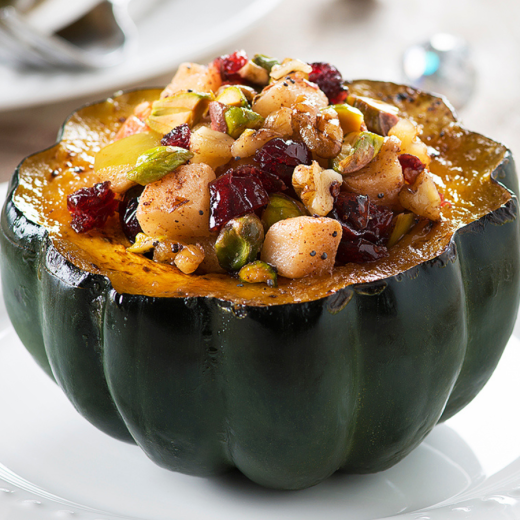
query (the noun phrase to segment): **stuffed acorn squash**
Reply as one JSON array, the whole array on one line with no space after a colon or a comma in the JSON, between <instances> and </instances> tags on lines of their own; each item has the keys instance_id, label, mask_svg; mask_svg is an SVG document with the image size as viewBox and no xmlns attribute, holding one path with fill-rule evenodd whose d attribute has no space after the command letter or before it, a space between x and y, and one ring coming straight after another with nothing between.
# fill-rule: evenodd
<instances>
[{"instance_id":1,"label":"stuffed acorn squash","mask_svg":"<svg viewBox=\"0 0 520 520\"><path fill-rule=\"evenodd\" d=\"M167 89L127 92L77 111L66 121L56 146L26 158L13 176L1 220L1 264L3 291L9 316L21 340L39 364L59 384L77 410L95 426L118 439L138 444L155 463L172 470L201 476L217 474L236 467L255 482L274 488L297 489L314 485L338 470L356 473L378 472L394 465L418 445L438 422L449 418L471 401L490 377L511 334L518 308L519 262L518 186L511 153L502 145L463 128L443 99L405 86L374 81L343 82L332 66L256 56L252 61L237 53L219 58L208 67L185 63ZM164 236L154 235L154 220L143 204L147 191L170 176L191 171L204 172L206 191L189 219L196 237L185 236L174 217ZM333 258L311 248L310 271L290 271L265 244L276 222L296 222L296 217L331 230ZM218 185L249 179L254 167L273 176L268 160L260 161L257 150L273 141L294 151L283 174L267 178L277 186L258 197L262 204L236 211L236 203L217 208ZM369 234L337 214L340 197L352 197L358 209L370 202L386 224L384 232ZM75 204L86 190L102 192L109 213L101 224L83 228ZM400 175L397 192L361 182L363 172L385 177L390 167ZM401 120L416 132L408 144L408 158L397 157L405 144L391 130ZM273 94L300 84L310 91L309 97L295 97L278 104ZM416 181L424 170L431 197L423 212L413 197L422 192ZM177 192L175 202L158 226L188 204ZM115 139L134 144L118 155L112 147ZM381 160L387 142L393 147L392 165ZM327 269L315 268L319 259L328 259ZM294 237L280 234L282 247ZM254 173L264 188L266 175Z\"/></svg>"}]
</instances>

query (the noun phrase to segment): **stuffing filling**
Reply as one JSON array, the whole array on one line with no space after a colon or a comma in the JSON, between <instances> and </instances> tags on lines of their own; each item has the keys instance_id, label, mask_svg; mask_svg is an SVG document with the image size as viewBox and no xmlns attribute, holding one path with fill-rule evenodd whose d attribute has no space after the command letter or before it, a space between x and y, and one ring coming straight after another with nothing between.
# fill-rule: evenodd
<instances>
[{"instance_id":1,"label":"stuffing filling","mask_svg":"<svg viewBox=\"0 0 520 520\"><path fill-rule=\"evenodd\" d=\"M420 140L420 129L413 121L401 117L396 107L374 99L350 94L338 69L327 63L306 63L296 59L279 60L258 54L251 59L241 51L214 59L208 66L185 62L156 101L139 104L117 132L114 141L98 152L95 161L96 184L69 195L67 202L75 232L84 233L100 227L117 211L122 229L129 242L127 253L144 255L186 273L228 272L246 283L263 283L276 288L278 276L298 278L330 274L336 265L373 262L388 255L388 251L421 220L441 221L441 206L448 204L440 193L429 170L429 148Z\"/></svg>"}]
</instances>

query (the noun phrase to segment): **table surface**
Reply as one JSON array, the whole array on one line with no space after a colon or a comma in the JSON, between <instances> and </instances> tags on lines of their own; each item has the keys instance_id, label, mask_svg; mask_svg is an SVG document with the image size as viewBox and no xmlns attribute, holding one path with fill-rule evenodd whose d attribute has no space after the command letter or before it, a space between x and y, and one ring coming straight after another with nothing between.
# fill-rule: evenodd
<instances>
[{"instance_id":1,"label":"table surface","mask_svg":"<svg viewBox=\"0 0 520 520\"><path fill-rule=\"evenodd\" d=\"M424 0L283 0L271 14L251 30L226 48L214 47L200 62L204 63L223 53L242 47L251 55L257 52L281 57L290 56L309 61L330 61L342 71L345 78L369 78L401 81L400 60L403 51L408 45L426 40L435 33L446 32L462 36L470 44L478 77L476 92L468 104L459 113L466 126L503 142L517 155L520 151L520 33L516 24L520 17L520 3L513 0L457 0L438 0L434 3ZM104 98L112 92L106 92L53 104L0 113L0 182L8 180L17 164L27 155L53 144L60 126L69 113L82 104ZM143 80L139 85L152 86L167 84L177 65L172 63L171 72L162 76ZM121 85L122 89L138 85ZM3 80L0 76L0 94Z\"/></svg>"}]
</instances>

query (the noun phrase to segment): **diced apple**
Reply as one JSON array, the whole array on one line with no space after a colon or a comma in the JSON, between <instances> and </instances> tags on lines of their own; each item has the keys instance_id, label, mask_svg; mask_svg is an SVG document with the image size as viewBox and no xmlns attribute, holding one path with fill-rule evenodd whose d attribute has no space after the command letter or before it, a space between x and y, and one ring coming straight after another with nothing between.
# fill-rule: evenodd
<instances>
[{"instance_id":1,"label":"diced apple","mask_svg":"<svg viewBox=\"0 0 520 520\"><path fill-rule=\"evenodd\" d=\"M185 123L191 126L197 123L213 98L213 95L202 92L183 91L179 91L169 97L157 100L153 102L151 112L146 121L151 128L159 133L166 134L175 127Z\"/></svg>"},{"instance_id":2,"label":"diced apple","mask_svg":"<svg viewBox=\"0 0 520 520\"><path fill-rule=\"evenodd\" d=\"M428 153L428 148L426 144L419 139L419 129L413 121L403 118L393 127L389 130L388 135L397 137L401 142L401 153L411 154L417 156L427 167L430 163L430 157Z\"/></svg>"},{"instance_id":3,"label":"diced apple","mask_svg":"<svg viewBox=\"0 0 520 520\"><path fill-rule=\"evenodd\" d=\"M336 220L324 217L312 217L302 216L278 221L270 227L266 235L261 253L261 259L276 268L279 275L289 278L299 278L310 275L320 275L331 273L334 266L335 258L342 234L341 224Z\"/></svg>"},{"instance_id":4,"label":"diced apple","mask_svg":"<svg viewBox=\"0 0 520 520\"><path fill-rule=\"evenodd\" d=\"M417 138L405 148L407 149L403 149L403 153L407 153L416 156L428 167L431 161L431 158L428 152L428 146L418 138Z\"/></svg>"},{"instance_id":5,"label":"diced apple","mask_svg":"<svg viewBox=\"0 0 520 520\"><path fill-rule=\"evenodd\" d=\"M270 77L274 80L278 80L292 73L297 72L301 73L302 77L308 80L309 75L312 71L312 66L298 59L285 58L281 64L277 64L273 65L270 71Z\"/></svg>"},{"instance_id":6,"label":"diced apple","mask_svg":"<svg viewBox=\"0 0 520 520\"><path fill-rule=\"evenodd\" d=\"M204 252L202 248L197 245L187 245L182 248L175 258L174 261L175 266L181 271L186 274L190 274L196 271L199 266L204 260Z\"/></svg>"},{"instance_id":7,"label":"diced apple","mask_svg":"<svg viewBox=\"0 0 520 520\"><path fill-rule=\"evenodd\" d=\"M219 72L214 65L205 66L194 63L182 63L179 67L177 72L170 83L161 94L161 98L170 96L176 92L183 90L191 90L199 92L216 92L221 85L222 81Z\"/></svg>"},{"instance_id":8,"label":"diced apple","mask_svg":"<svg viewBox=\"0 0 520 520\"><path fill-rule=\"evenodd\" d=\"M403 149L410 145L413 140L417 137L418 130L416 125L412 121L408 119L402 118L395 126L390 129L388 135L397 137L401 142L401 148Z\"/></svg>"},{"instance_id":9,"label":"diced apple","mask_svg":"<svg viewBox=\"0 0 520 520\"><path fill-rule=\"evenodd\" d=\"M361 169L353 173L343 177L343 181L348 190L357 194L368 195L373 203L385 205L393 209L400 209L399 197L399 193L404 184L404 179L401 166L398 159L398 155L400 151L400 141L395 137L386 137L379 152L374 159Z\"/></svg>"},{"instance_id":10,"label":"diced apple","mask_svg":"<svg viewBox=\"0 0 520 520\"><path fill-rule=\"evenodd\" d=\"M237 73L245 80L249 82L254 84L263 86L268 84L269 80L269 75L266 69L249 60Z\"/></svg>"},{"instance_id":11,"label":"diced apple","mask_svg":"<svg viewBox=\"0 0 520 520\"><path fill-rule=\"evenodd\" d=\"M210 197L208 183L215 179L215 174L212 168L205 164L191 164L181 166L158 181L147 185L140 198L136 215L144 233L151 236L165 236L171 239L187 239L192 237L205 236L209 235L209 223Z\"/></svg>"}]
</instances>

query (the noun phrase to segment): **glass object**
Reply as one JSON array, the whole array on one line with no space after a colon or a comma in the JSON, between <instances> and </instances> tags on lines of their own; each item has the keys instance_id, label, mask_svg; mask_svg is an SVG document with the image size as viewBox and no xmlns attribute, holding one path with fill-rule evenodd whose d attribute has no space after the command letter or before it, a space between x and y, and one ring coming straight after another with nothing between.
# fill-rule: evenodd
<instances>
[{"instance_id":1,"label":"glass object","mask_svg":"<svg viewBox=\"0 0 520 520\"><path fill-rule=\"evenodd\" d=\"M476 73L472 60L470 46L463 38L450 34L440 33L433 36L428 41L410 46L404 51L402 59L402 69L404 81L420 89L441 94L447 97L456 109L460 109L468 102L474 92L476 81Z\"/></svg>"}]
</instances>

